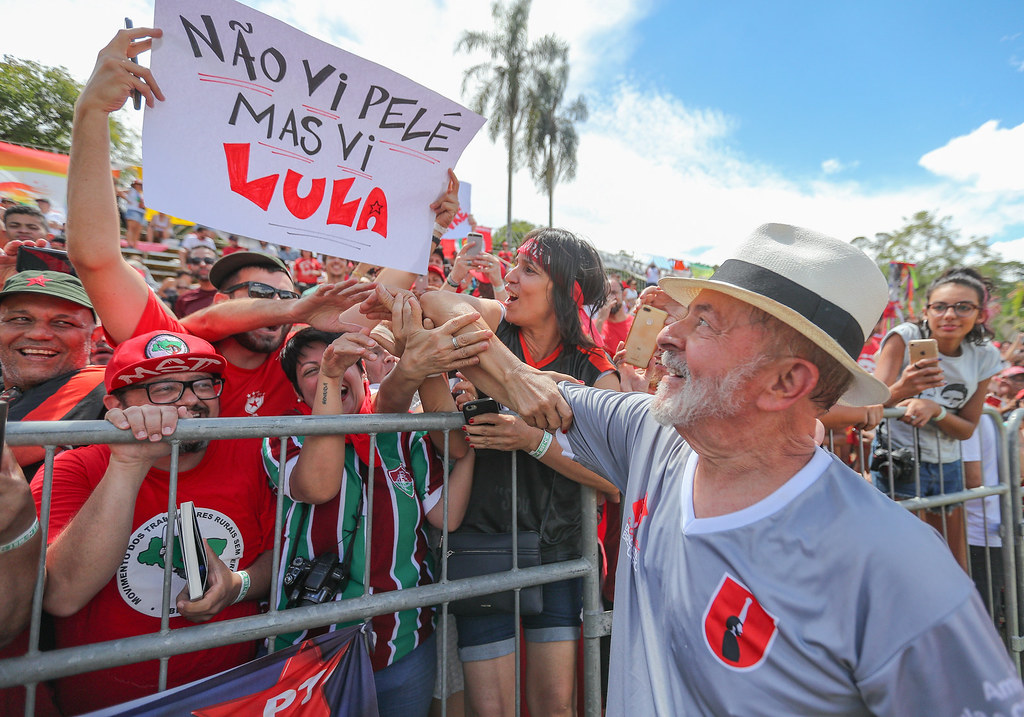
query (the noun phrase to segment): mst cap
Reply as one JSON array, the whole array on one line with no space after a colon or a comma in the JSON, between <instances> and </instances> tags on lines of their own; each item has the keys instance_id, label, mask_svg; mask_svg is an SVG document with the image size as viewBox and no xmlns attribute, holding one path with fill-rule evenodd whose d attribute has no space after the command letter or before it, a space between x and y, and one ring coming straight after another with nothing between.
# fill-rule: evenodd
<instances>
[{"instance_id":1,"label":"mst cap","mask_svg":"<svg viewBox=\"0 0 1024 717\"><path fill-rule=\"evenodd\" d=\"M20 293L31 293L57 297L81 305L93 311L93 306L81 282L78 278L66 272L48 271L22 271L15 274L8 279L0 292L0 301L7 296Z\"/></svg>"},{"instance_id":2,"label":"mst cap","mask_svg":"<svg viewBox=\"0 0 1024 717\"><path fill-rule=\"evenodd\" d=\"M253 266L264 267L272 271L281 271L291 278L287 265L277 257L260 252L250 251L242 251L233 253L223 257L216 262L211 269L209 277L210 282L218 289L223 289L223 282L228 277L244 267Z\"/></svg>"},{"instance_id":3,"label":"mst cap","mask_svg":"<svg viewBox=\"0 0 1024 717\"><path fill-rule=\"evenodd\" d=\"M227 361L208 342L193 335L164 331L154 331L131 338L117 346L105 371L105 385L108 393L124 387L145 381L163 374L190 372L201 372L222 375Z\"/></svg>"},{"instance_id":4,"label":"mst cap","mask_svg":"<svg viewBox=\"0 0 1024 717\"><path fill-rule=\"evenodd\" d=\"M890 397L888 387L858 365L857 358L888 302L888 285L880 270L865 253L848 243L805 228L779 224L765 224L754 231L708 279L674 277L661 279L658 285L673 299L687 307L702 289L713 290L732 296L772 315L808 338L842 364L853 377L853 382L840 400L847 405L869 405L883 403Z\"/></svg>"}]
</instances>

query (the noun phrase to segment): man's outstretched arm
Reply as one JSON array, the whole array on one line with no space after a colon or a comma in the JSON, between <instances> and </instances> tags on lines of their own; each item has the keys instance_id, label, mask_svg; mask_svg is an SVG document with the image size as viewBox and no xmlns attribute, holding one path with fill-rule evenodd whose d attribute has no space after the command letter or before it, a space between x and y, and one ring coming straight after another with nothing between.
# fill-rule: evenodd
<instances>
[{"instance_id":1,"label":"man's outstretched arm","mask_svg":"<svg viewBox=\"0 0 1024 717\"><path fill-rule=\"evenodd\" d=\"M67 247L69 255L106 330L117 343L130 338L141 316L147 300L149 289L144 280L122 257L120 246L120 225L110 163L109 115L121 107L133 90L139 90L149 106L164 98L148 69L128 60L151 48L151 38L162 36L162 31L146 28L119 31L112 41L100 51L93 73L76 103L68 175Z\"/></svg>"}]
</instances>

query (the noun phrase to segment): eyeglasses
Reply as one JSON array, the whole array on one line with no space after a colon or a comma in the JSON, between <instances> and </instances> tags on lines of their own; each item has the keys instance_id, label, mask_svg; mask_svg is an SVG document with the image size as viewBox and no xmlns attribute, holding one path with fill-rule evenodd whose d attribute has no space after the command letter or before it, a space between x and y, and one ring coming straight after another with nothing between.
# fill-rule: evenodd
<instances>
[{"instance_id":1,"label":"eyeglasses","mask_svg":"<svg viewBox=\"0 0 1024 717\"><path fill-rule=\"evenodd\" d=\"M301 295L293 291L278 289L261 282L251 281L238 283L222 290L223 293L230 294L239 289L243 288L247 288L248 297L258 299L272 299L275 295L283 299L299 299Z\"/></svg>"},{"instance_id":2,"label":"eyeglasses","mask_svg":"<svg viewBox=\"0 0 1024 717\"><path fill-rule=\"evenodd\" d=\"M963 301L950 304L943 302L938 302L927 304L926 309L936 316L941 316L945 314L948 309L952 308L958 317L966 317L978 310L979 306L970 302Z\"/></svg>"},{"instance_id":3,"label":"eyeglasses","mask_svg":"<svg viewBox=\"0 0 1024 717\"><path fill-rule=\"evenodd\" d=\"M202 378L189 381L179 381L173 380L159 381L147 384L126 387L122 390L145 389L150 402L157 405L174 403L182 397L186 388L190 389L199 400L210 400L218 398L222 392L224 381L220 378Z\"/></svg>"},{"instance_id":4,"label":"eyeglasses","mask_svg":"<svg viewBox=\"0 0 1024 717\"><path fill-rule=\"evenodd\" d=\"M217 259L210 257L190 257L187 259L187 263L192 264L203 264L212 265L216 263Z\"/></svg>"}]
</instances>

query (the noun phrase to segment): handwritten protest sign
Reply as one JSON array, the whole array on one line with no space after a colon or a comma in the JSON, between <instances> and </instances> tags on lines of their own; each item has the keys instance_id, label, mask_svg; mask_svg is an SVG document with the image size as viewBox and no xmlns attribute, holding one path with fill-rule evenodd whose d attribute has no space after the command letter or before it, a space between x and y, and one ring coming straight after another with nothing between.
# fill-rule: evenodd
<instances>
[{"instance_id":1,"label":"handwritten protest sign","mask_svg":"<svg viewBox=\"0 0 1024 717\"><path fill-rule=\"evenodd\" d=\"M425 272L434 217L429 206L447 187L447 174L485 120L460 105L388 69L317 40L277 20L231 0L157 0L154 20L164 36L155 41L150 66L167 99L145 113L143 143L147 204L219 229L275 243L416 272Z\"/></svg>"}]
</instances>

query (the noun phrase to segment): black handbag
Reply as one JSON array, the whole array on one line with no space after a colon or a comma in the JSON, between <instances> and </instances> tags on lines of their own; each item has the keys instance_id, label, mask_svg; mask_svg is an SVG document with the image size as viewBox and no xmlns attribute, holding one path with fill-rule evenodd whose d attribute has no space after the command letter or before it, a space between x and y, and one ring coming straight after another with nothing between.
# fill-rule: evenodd
<instances>
[{"instance_id":1,"label":"black handbag","mask_svg":"<svg viewBox=\"0 0 1024 717\"><path fill-rule=\"evenodd\" d=\"M513 565L512 533L495 533L459 532L448 535L448 568L447 577L452 580L510 571ZM464 616L487 615L499 613L514 613L514 590L451 601L448 608L451 614ZM533 531L518 531L518 568L536 567L541 564L540 547L540 533ZM537 585L520 589L520 615L536 615L543 611L542 585Z\"/></svg>"}]
</instances>

